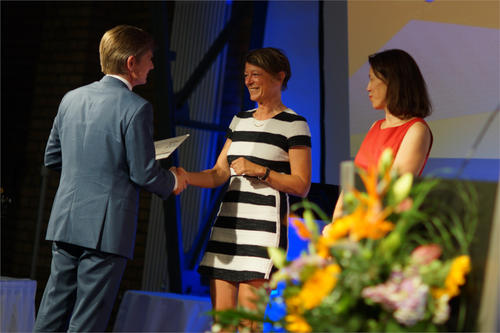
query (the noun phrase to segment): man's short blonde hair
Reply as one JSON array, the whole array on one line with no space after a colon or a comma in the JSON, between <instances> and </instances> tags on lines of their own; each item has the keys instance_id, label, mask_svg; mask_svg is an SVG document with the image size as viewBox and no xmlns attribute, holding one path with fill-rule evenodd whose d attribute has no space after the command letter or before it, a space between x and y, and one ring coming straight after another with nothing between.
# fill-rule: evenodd
<instances>
[{"instance_id":1,"label":"man's short blonde hair","mask_svg":"<svg viewBox=\"0 0 500 333\"><path fill-rule=\"evenodd\" d=\"M119 25L105 32L101 40L99 48L101 69L104 74L127 74L126 63L129 56L134 56L139 58L148 51L154 49L154 40L149 34L140 28L128 25Z\"/></svg>"}]
</instances>

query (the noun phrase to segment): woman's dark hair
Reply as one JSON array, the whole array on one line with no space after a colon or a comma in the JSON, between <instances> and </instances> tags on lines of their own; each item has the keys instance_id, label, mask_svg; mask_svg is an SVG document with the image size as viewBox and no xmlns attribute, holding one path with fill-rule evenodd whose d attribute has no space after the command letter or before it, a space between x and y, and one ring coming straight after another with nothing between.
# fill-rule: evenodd
<instances>
[{"instance_id":1,"label":"woman's dark hair","mask_svg":"<svg viewBox=\"0 0 500 333\"><path fill-rule=\"evenodd\" d=\"M390 49L368 56L369 63L375 75L387 85L386 101L388 110L395 116L401 119L406 119L414 117L419 117L423 118L429 115L432 111L432 106L429 98L425 81L414 59L405 51L398 49Z\"/></svg>"},{"instance_id":2,"label":"woman's dark hair","mask_svg":"<svg viewBox=\"0 0 500 333\"><path fill-rule=\"evenodd\" d=\"M285 55L283 51L276 48L270 47L255 49L250 51L245 55L245 59L244 63L248 63L261 68L272 75L277 76L279 72L283 71L285 75L282 85L281 90L285 90L287 87L287 83L291 76L291 72L289 60Z\"/></svg>"}]
</instances>

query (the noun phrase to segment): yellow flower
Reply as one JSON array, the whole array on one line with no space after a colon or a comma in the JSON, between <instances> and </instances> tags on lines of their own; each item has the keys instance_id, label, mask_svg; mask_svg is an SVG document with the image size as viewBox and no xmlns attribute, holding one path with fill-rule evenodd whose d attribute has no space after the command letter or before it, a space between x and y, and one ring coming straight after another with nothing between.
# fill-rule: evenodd
<instances>
[{"instance_id":1,"label":"yellow flower","mask_svg":"<svg viewBox=\"0 0 500 333\"><path fill-rule=\"evenodd\" d=\"M374 239L379 239L383 237L394 228L394 224L385 220L392 212L392 207L383 208L382 198L387 190L387 186L390 182L390 176L389 169L383 174L384 182L386 186L380 189L378 187L376 168L372 168L367 171L360 174L365 186L367 196L355 190L353 192L354 196L359 200L359 204L353 213L346 217L350 219L349 228L350 226L349 236L351 240L358 241L365 238Z\"/></svg>"},{"instance_id":2,"label":"yellow flower","mask_svg":"<svg viewBox=\"0 0 500 333\"><path fill-rule=\"evenodd\" d=\"M363 203L360 203L353 213L342 217L338 219L326 226L323 232L323 236L319 238L316 247L319 255L325 258L329 255L328 247L332 246L337 240L349 235L350 239L354 241L358 241L365 238L375 239L379 239L383 237L394 228L394 223L384 220L391 212L391 208L382 209L381 204L370 207L366 207ZM371 203L377 203L374 199Z\"/></svg>"},{"instance_id":3,"label":"yellow flower","mask_svg":"<svg viewBox=\"0 0 500 333\"><path fill-rule=\"evenodd\" d=\"M470 272L470 259L467 255L463 255L454 259L451 265L450 270L446 278L444 288L436 288L432 289L432 294L435 299L439 299L442 295L447 295L451 298L459 294L459 287L465 283L465 275Z\"/></svg>"},{"instance_id":4,"label":"yellow flower","mask_svg":"<svg viewBox=\"0 0 500 333\"><path fill-rule=\"evenodd\" d=\"M339 239L347 236L351 228L352 221L357 218L357 217L352 214L340 218L329 224L324 227L322 234L318 239L316 243L316 250L319 256L326 258L330 257L329 248Z\"/></svg>"},{"instance_id":5,"label":"yellow flower","mask_svg":"<svg viewBox=\"0 0 500 333\"><path fill-rule=\"evenodd\" d=\"M307 322L302 316L294 314L290 314L285 317L285 319L287 323L286 327L287 331L292 332L311 332L312 330L310 326Z\"/></svg>"},{"instance_id":6,"label":"yellow flower","mask_svg":"<svg viewBox=\"0 0 500 333\"><path fill-rule=\"evenodd\" d=\"M376 168L370 168L366 174L360 174L368 194L367 198L357 193L354 194L359 198L361 202L358 208L362 212L358 213L358 217L352 225L351 238L356 241L364 238L375 239L379 239L383 237L395 227L393 223L385 220L393 211L393 207L383 207L382 199L388 189L390 182L390 168L386 168L382 176L384 180L383 182L384 186L379 188L377 173Z\"/></svg>"},{"instance_id":7,"label":"yellow flower","mask_svg":"<svg viewBox=\"0 0 500 333\"><path fill-rule=\"evenodd\" d=\"M394 224L384 219L389 215L391 210L387 208L382 211L381 206L368 207L368 209L364 209L364 207L359 207L360 212L358 213L351 226L350 238L355 241L366 238L373 239L379 239L383 237L394 228Z\"/></svg>"},{"instance_id":8,"label":"yellow flower","mask_svg":"<svg viewBox=\"0 0 500 333\"><path fill-rule=\"evenodd\" d=\"M357 217L353 214L342 217L327 225L324 229L323 233L325 240L328 243L333 244L337 240L345 236L349 233L352 222Z\"/></svg>"},{"instance_id":9,"label":"yellow flower","mask_svg":"<svg viewBox=\"0 0 500 333\"><path fill-rule=\"evenodd\" d=\"M325 237L321 236L320 236L317 241L316 246L317 255L325 259L330 257L330 248L331 244Z\"/></svg>"},{"instance_id":10,"label":"yellow flower","mask_svg":"<svg viewBox=\"0 0 500 333\"><path fill-rule=\"evenodd\" d=\"M348 236L352 241L358 241L365 238L374 239L379 239L383 237L390 231L394 229L394 224L386 219L393 212L393 207L383 207L382 198L387 191L390 180L390 169L387 169L382 175L385 185L379 190L377 181L378 177L376 168L372 168L367 171L360 172L360 175L364 183L366 190L366 195L354 189L352 193L360 202L352 214L341 217L325 227L316 247L319 255L325 258L329 256L328 247L332 246L338 239Z\"/></svg>"},{"instance_id":11,"label":"yellow flower","mask_svg":"<svg viewBox=\"0 0 500 333\"><path fill-rule=\"evenodd\" d=\"M381 196L385 193L385 188L380 194L378 190L377 173L377 169L373 167L364 172L360 172L360 177L362 180L366 190L367 197L361 195L361 193L355 190L354 194L365 206L370 207L380 205L380 200ZM390 176L387 172L384 176L384 180L386 178L390 179Z\"/></svg>"},{"instance_id":12,"label":"yellow flower","mask_svg":"<svg viewBox=\"0 0 500 333\"><path fill-rule=\"evenodd\" d=\"M300 300L300 305L306 310L312 309L320 304L325 296L327 296L335 286L337 282L339 274L341 270L337 264L332 264L326 267L316 270L308 280L304 284L301 290L297 296Z\"/></svg>"},{"instance_id":13,"label":"yellow flower","mask_svg":"<svg viewBox=\"0 0 500 333\"><path fill-rule=\"evenodd\" d=\"M447 277L445 282L445 286L450 292L450 297L458 295L460 290L457 288L465 283L465 275L470 272L470 259L467 255L463 255L454 259L451 267L450 272Z\"/></svg>"},{"instance_id":14,"label":"yellow flower","mask_svg":"<svg viewBox=\"0 0 500 333\"><path fill-rule=\"evenodd\" d=\"M289 297L285 299L286 306L287 308L287 312L291 314L301 313L303 312L302 305L302 300L299 295L294 295L296 296Z\"/></svg>"}]
</instances>

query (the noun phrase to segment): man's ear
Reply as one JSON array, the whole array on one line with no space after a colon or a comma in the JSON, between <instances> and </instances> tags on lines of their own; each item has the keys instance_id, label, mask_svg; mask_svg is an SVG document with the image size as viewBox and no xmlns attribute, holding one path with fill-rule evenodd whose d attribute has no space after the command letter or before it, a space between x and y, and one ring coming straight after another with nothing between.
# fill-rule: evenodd
<instances>
[{"instance_id":1,"label":"man's ear","mask_svg":"<svg viewBox=\"0 0 500 333\"><path fill-rule=\"evenodd\" d=\"M135 66L136 62L136 60L135 56L131 55L127 58L126 65L129 72L132 71Z\"/></svg>"}]
</instances>

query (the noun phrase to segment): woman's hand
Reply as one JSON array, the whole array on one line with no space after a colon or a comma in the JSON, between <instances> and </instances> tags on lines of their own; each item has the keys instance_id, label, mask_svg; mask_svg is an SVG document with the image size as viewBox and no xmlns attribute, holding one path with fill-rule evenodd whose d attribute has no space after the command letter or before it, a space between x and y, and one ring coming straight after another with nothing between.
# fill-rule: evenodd
<instances>
[{"instance_id":1,"label":"woman's hand","mask_svg":"<svg viewBox=\"0 0 500 333\"><path fill-rule=\"evenodd\" d=\"M306 197L309 191L311 180L311 149L308 147L291 147L289 151L291 174L285 174L271 170L266 177L265 181L268 185L277 190L297 196ZM266 167L254 163L243 157L239 157L232 162L230 166L237 175L241 175L257 177L264 177L266 174Z\"/></svg>"},{"instance_id":2,"label":"woman's hand","mask_svg":"<svg viewBox=\"0 0 500 333\"><path fill-rule=\"evenodd\" d=\"M248 176L261 177L265 175L266 169L265 167L254 163L250 161L243 157L239 157L231 163L230 168L232 168L236 175Z\"/></svg>"}]
</instances>

